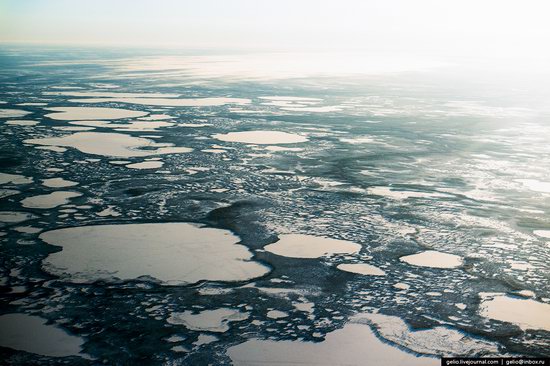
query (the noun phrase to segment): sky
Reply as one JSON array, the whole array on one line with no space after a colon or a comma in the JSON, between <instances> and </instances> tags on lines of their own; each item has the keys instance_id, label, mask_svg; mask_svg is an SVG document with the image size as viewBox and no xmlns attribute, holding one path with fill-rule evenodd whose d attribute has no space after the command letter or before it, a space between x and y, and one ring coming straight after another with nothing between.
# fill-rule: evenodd
<instances>
[{"instance_id":1,"label":"sky","mask_svg":"<svg viewBox=\"0 0 550 366\"><path fill-rule=\"evenodd\" d=\"M450 56L479 55L513 58L550 59L550 23L547 18L550 13L550 0L377 0L275 0L71 0L0 0L0 42L44 44L99 45L138 47L221 48L325 50L363 50L381 52L409 52L419 54L442 54Z\"/></svg>"}]
</instances>

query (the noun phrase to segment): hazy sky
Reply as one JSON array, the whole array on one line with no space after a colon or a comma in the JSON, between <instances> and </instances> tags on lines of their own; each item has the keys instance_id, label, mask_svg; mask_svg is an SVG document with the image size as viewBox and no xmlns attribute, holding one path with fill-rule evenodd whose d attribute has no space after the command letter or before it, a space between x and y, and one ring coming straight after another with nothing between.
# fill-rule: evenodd
<instances>
[{"instance_id":1,"label":"hazy sky","mask_svg":"<svg viewBox=\"0 0 550 366\"><path fill-rule=\"evenodd\" d=\"M311 0L89 0L0 0L0 41L44 43L101 44L135 46L223 47L323 49L361 49L383 51L408 51L454 55L479 53L515 57L519 54L530 57L548 57L550 40L550 1L544 0L414 0L341 0L333 1Z\"/></svg>"}]
</instances>

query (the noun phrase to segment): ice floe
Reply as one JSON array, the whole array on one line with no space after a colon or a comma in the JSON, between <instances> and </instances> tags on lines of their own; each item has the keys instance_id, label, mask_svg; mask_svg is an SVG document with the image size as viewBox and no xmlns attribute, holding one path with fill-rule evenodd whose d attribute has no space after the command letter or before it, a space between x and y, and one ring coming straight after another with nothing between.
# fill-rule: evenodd
<instances>
[{"instance_id":1,"label":"ice floe","mask_svg":"<svg viewBox=\"0 0 550 366\"><path fill-rule=\"evenodd\" d=\"M378 267L364 263L351 263L349 264L339 264L336 268L343 271L348 272L365 275L376 276L384 276L386 273Z\"/></svg>"},{"instance_id":2,"label":"ice floe","mask_svg":"<svg viewBox=\"0 0 550 366\"><path fill-rule=\"evenodd\" d=\"M39 146L35 148L39 150L41 150L52 151L60 153L63 153L67 151L67 149L63 147L55 146Z\"/></svg>"},{"instance_id":3,"label":"ice floe","mask_svg":"<svg viewBox=\"0 0 550 366\"><path fill-rule=\"evenodd\" d=\"M79 86L69 85L65 86L63 85L55 86L56 85L52 86L51 85L50 89L72 90L76 90L83 89L85 88Z\"/></svg>"},{"instance_id":4,"label":"ice floe","mask_svg":"<svg viewBox=\"0 0 550 366\"><path fill-rule=\"evenodd\" d=\"M110 128L116 131L123 131L130 132L134 131L147 132L152 132L157 131L158 128L169 127L174 126L176 123L161 121L131 121L127 123L112 123L108 121L74 121L68 123L81 126L94 127Z\"/></svg>"},{"instance_id":5,"label":"ice floe","mask_svg":"<svg viewBox=\"0 0 550 366\"><path fill-rule=\"evenodd\" d=\"M238 310L227 308L219 308L221 309L207 310L197 313L193 313L192 311L188 311L177 313L172 313L167 320L168 323L176 325L182 325L191 330L200 331L218 332L222 333L229 330L231 321L232 322L247 320L250 314L241 312Z\"/></svg>"},{"instance_id":6,"label":"ice floe","mask_svg":"<svg viewBox=\"0 0 550 366\"><path fill-rule=\"evenodd\" d=\"M82 194L78 192L68 191L58 191L47 194L28 197L22 200L21 203L23 207L41 209L48 209L56 207L68 203L72 197L73 198L81 196Z\"/></svg>"},{"instance_id":7,"label":"ice floe","mask_svg":"<svg viewBox=\"0 0 550 366\"><path fill-rule=\"evenodd\" d=\"M411 286L405 283L400 283L402 282L398 283L397 283L392 286L395 288L401 290L408 290L410 287Z\"/></svg>"},{"instance_id":8,"label":"ice floe","mask_svg":"<svg viewBox=\"0 0 550 366\"><path fill-rule=\"evenodd\" d=\"M223 141L230 142L236 142L254 144L264 144L268 145L277 144L282 144L301 143L309 140L305 137L300 135L277 131L243 131L241 132L232 132L225 134L219 134L213 135L213 138Z\"/></svg>"},{"instance_id":9,"label":"ice floe","mask_svg":"<svg viewBox=\"0 0 550 366\"><path fill-rule=\"evenodd\" d=\"M48 103L38 102L26 102L24 103L18 103L17 106L44 106L48 105Z\"/></svg>"},{"instance_id":10,"label":"ice floe","mask_svg":"<svg viewBox=\"0 0 550 366\"><path fill-rule=\"evenodd\" d=\"M126 165L131 163L131 161L123 160L113 160L108 162L111 164L116 165Z\"/></svg>"},{"instance_id":11,"label":"ice floe","mask_svg":"<svg viewBox=\"0 0 550 366\"><path fill-rule=\"evenodd\" d=\"M83 341L81 338L70 335L54 325L47 325L46 320L39 317L18 313L0 315L0 346L41 355L53 357L62 357L79 355L82 349Z\"/></svg>"},{"instance_id":12,"label":"ice floe","mask_svg":"<svg viewBox=\"0 0 550 366\"><path fill-rule=\"evenodd\" d=\"M530 298L528 297L534 298L536 295L533 291L529 290L521 290L516 292L516 294L520 296L526 297Z\"/></svg>"},{"instance_id":13,"label":"ice floe","mask_svg":"<svg viewBox=\"0 0 550 366\"><path fill-rule=\"evenodd\" d=\"M435 198L448 197L447 195L440 193L432 193L413 191L400 190L396 189L392 189L388 187L368 187L368 193L374 195L382 196L390 198L397 200L404 200L410 198Z\"/></svg>"},{"instance_id":14,"label":"ice floe","mask_svg":"<svg viewBox=\"0 0 550 366\"><path fill-rule=\"evenodd\" d=\"M115 98L101 98L79 99L70 100L70 102L85 103L101 103L110 102L132 104L140 105L157 106L184 107L220 106L231 104L243 105L251 102L250 99L240 98L226 98L222 97L200 98L173 98L175 99L167 98L129 98L117 97Z\"/></svg>"},{"instance_id":15,"label":"ice floe","mask_svg":"<svg viewBox=\"0 0 550 366\"><path fill-rule=\"evenodd\" d=\"M271 310L267 312L266 317L272 319L276 319L285 318L289 316L289 314L283 311L275 310Z\"/></svg>"},{"instance_id":16,"label":"ice floe","mask_svg":"<svg viewBox=\"0 0 550 366\"><path fill-rule=\"evenodd\" d=\"M185 147L175 147L171 144L167 143L156 143L151 140L145 138L130 136L125 134L115 133L83 132L79 132L74 134L56 137L33 139L24 140L25 143L39 145L60 147L60 146L76 148L84 153L106 156L121 157L140 157L165 154L186 153L193 150Z\"/></svg>"},{"instance_id":17,"label":"ice floe","mask_svg":"<svg viewBox=\"0 0 550 366\"><path fill-rule=\"evenodd\" d=\"M280 107L283 109L288 108L292 109L293 108L303 108L307 107L312 104L319 104L321 99L312 98L292 97L259 97L259 99L266 100L268 101L260 104L264 105Z\"/></svg>"},{"instance_id":18,"label":"ice floe","mask_svg":"<svg viewBox=\"0 0 550 366\"><path fill-rule=\"evenodd\" d=\"M292 147L273 146L266 146L265 149L269 151L275 152L288 151L298 152L303 150L302 148Z\"/></svg>"},{"instance_id":19,"label":"ice floe","mask_svg":"<svg viewBox=\"0 0 550 366\"><path fill-rule=\"evenodd\" d=\"M21 193L20 191L11 189L0 189L0 198L4 198L15 195Z\"/></svg>"},{"instance_id":20,"label":"ice floe","mask_svg":"<svg viewBox=\"0 0 550 366\"><path fill-rule=\"evenodd\" d=\"M318 98L305 97L289 96L261 96L263 97L258 97L258 99L268 100L279 101L289 101L302 102L304 101L309 102L322 101L322 99Z\"/></svg>"},{"instance_id":21,"label":"ice floe","mask_svg":"<svg viewBox=\"0 0 550 366\"><path fill-rule=\"evenodd\" d=\"M39 122L38 121L30 120L9 120L4 123L7 125L28 126L33 126L39 124Z\"/></svg>"},{"instance_id":22,"label":"ice floe","mask_svg":"<svg viewBox=\"0 0 550 366\"><path fill-rule=\"evenodd\" d=\"M326 255L339 254L351 254L359 252L361 248L359 244L347 241L310 235L298 234L286 234L278 236L280 240L263 248L267 251L282 256L298 258L318 258Z\"/></svg>"},{"instance_id":23,"label":"ice floe","mask_svg":"<svg viewBox=\"0 0 550 366\"><path fill-rule=\"evenodd\" d=\"M295 106L293 107L282 107L281 109L286 111L301 112L326 113L343 111L342 110L346 107L344 106L327 106L311 107Z\"/></svg>"},{"instance_id":24,"label":"ice floe","mask_svg":"<svg viewBox=\"0 0 550 366\"><path fill-rule=\"evenodd\" d=\"M13 109L0 109L0 118L18 118L23 117L31 113L31 112L23 110Z\"/></svg>"},{"instance_id":25,"label":"ice floe","mask_svg":"<svg viewBox=\"0 0 550 366\"><path fill-rule=\"evenodd\" d=\"M227 349L227 354L235 366L261 365L346 365L350 366L373 365L399 366L403 365L420 366L431 365L435 366L441 364L438 359L427 357L420 357L392 346L378 339L371 329L369 325L363 324L349 323L342 328L327 334L323 342L286 341L265 340L253 338Z\"/></svg>"},{"instance_id":26,"label":"ice floe","mask_svg":"<svg viewBox=\"0 0 550 366\"><path fill-rule=\"evenodd\" d=\"M550 230L536 230L532 232L534 233L533 234L540 237L545 238L550 238Z\"/></svg>"},{"instance_id":27,"label":"ice floe","mask_svg":"<svg viewBox=\"0 0 550 366\"><path fill-rule=\"evenodd\" d=\"M114 279L128 280L146 276L157 280L167 285L183 285L205 280L214 281L242 281L261 276L269 272L268 268L261 264L252 260L252 255L246 246L238 244L239 238L227 231L185 223L152 223L146 224L104 225L73 227L45 232L40 235L41 239L49 244L61 246L63 250L48 256L43 263L44 269L69 281L76 282L89 282Z\"/></svg>"},{"instance_id":28,"label":"ice floe","mask_svg":"<svg viewBox=\"0 0 550 366\"><path fill-rule=\"evenodd\" d=\"M42 231L42 230L43 229L30 226L22 226L14 228L14 230L21 233L32 234L38 233Z\"/></svg>"},{"instance_id":29,"label":"ice floe","mask_svg":"<svg viewBox=\"0 0 550 366\"><path fill-rule=\"evenodd\" d=\"M171 343L181 342L185 340L187 338L184 336L177 335L173 335L169 337L165 340Z\"/></svg>"},{"instance_id":30,"label":"ice floe","mask_svg":"<svg viewBox=\"0 0 550 366\"><path fill-rule=\"evenodd\" d=\"M200 334L198 337L197 342L196 340L193 344L198 347L203 345L208 344L215 342L219 340L219 338L213 335L207 334Z\"/></svg>"},{"instance_id":31,"label":"ice floe","mask_svg":"<svg viewBox=\"0 0 550 366\"><path fill-rule=\"evenodd\" d=\"M145 161L143 162L135 163L126 165L127 168L136 169L156 169L162 167L164 163L161 161Z\"/></svg>"},{"instance_id":32,"label":"ice floe","mask_svg":"<svg viewBox=\"0 0 550 366\"><path fill-rule=\"evenodd\" d=\"M114 217L118 217L122 215L115 207L116 206L108 206L108 207L101 211L96 214L97 216L102 217L110 217L108 216Z\"/></svg>"},{"instance_id":33,"label":"ice floe","mask_svg":"<svg viewBox=\"0 0 550 366\"><path fill-rule=\"evenodd\" d=\"M492 319L515 324L524 330L531 329L538 329L550 331L550 304L544 303L531 299L512 297L502 293L480 293L481 303L479 309L480 315Z\"/></svg>"},{"instance_id":34,"label":"ice floe","mask_svg":"<svg viewBox=\"0 0 550 366\"><path fill-rule=\"evenodd\" d=\"M294 302L293 305L298 311L305 312L312 314L314 311L315 306L314 303L310 302L307 302L305 298L300 298L301 302Z\"/></svg>"},{"instance_id":35,"label":"ice floe","mask_svg":"<svg viewBox=\"0 0 550 366\"><path fill-rule=\"evenodd\" d=\"M57 91L53 92L44 92L41 94L52 96L62 96L85 97L89 97L108 98L112 97L119 98L117 97L126 98L176 98L180 96L180 94L154 93L136 93L95 91Z\"/></svg>"},{"instance_id":36,"label":"ice floe","mask_svg":"<svg viewBox=\"0 0 550 366\"><path fill-rule=\"evenodd\" d=\"M461 257L456 255L455 255L431 250L427 250L416 254L404 256L400 258L400 260L412 265L425 267L442 268L454 268L458 267L462 265L463 261Z\"/></svg>"},{"instance_id":37,"label":"ice floe","mask_svg":"<svg viewBox=\"0 0 550 366\"><path fill-rule=\"evenodd\" d=\"M468 336L459 330L443 326L438 326L433 328L420 330L413 330L399 317L380 314L373 314L365 313L360 314L353 318L354 321L361 321L365 320L376 327L378 334L383 338L397 345L418 353L440 356L449 356L480 357L489 354L497 354L499 350L496 344Z\"/></svg>"},{"instance_id":38,"label":"ice floe","mask_svg":"<svg viewBox=\"0 0 550 366\"><path fill-rule=\"evenodd\" d=\"M148 121L157 121L169 119L175 118L171 116L164 114L152 114L146 117L142 117L138 118L139 120Z\"/></svg>"},{"instance_id":39,"label":"ice floe","mask_svg":"<svg viewBox=\"0 0 550 366\"><path fill-rule=\"evenodd\" d=\"M190 352L190 349L184 346L179 345L171 348L172 351L174 352L181 353L185 353Z\"/></svg>"},{"instance_id":40,"label":"ice floe","mask_svg":"<svg viewBox=\"0 0 550 366\"><path fill-rule=\"evenodd\" d=\"M73 132L80 131L90 131L95 130L95 127L90 127L72 126L56 126L51 128L55 130L65 131L69 131Z\"/></svg>"},{"instance_id":41,"label":"ice floe","mask_svg":"<svg viewBox=\"0 0 550 366\"><path fill-rule=\"evenodd\" d=\"M454 306L461 310L465 310L467 307L467 305L463 303L455 303Z\"/></svg>"},{"instance_id":42,"label":"ice floe","mask_svg":"<svg viewBox=\"0 0 550 366\"><path fill-rule=\"evenodd\" d=\"M0 173L0 184L5 184L9 183L17 185L21 184L25 184L32 183L34 179L17 174Z\"/></svg>"},{"instance_id":43,"label":"ice floe","mask_svg":"<svg viewBox=\"0 0 550 366\"><path fill-rule=\"evenodd\" d=\"M69 187L78 185L78 182L70 181L71 180L66 180L62 178L48 178L50 179L45 179L42 184L47 187L58 188L65 187Z\"/></svg>"},{"instance_id":44,"label":"ice floe","mask_svg":"<svg viewBox=\"0 0 550 366\"><path fill-rule=\"evenodd\" d=\"M21 222L35 218L37 217L31 214L32 213L13 211L0 211L0 222L3 223L16 223Z\"/></svg>"},{"instance_id":45,"label":"ice floe","mask_svg":"<svg viewBox=\"0 0 550 366\"><path fill-rule=\"evenodd\" d=\"M54 108L47 108L48 111L55 112L44 115L47 117L56 120L101 120L131 118L142 117L148 115L148 112L137 111L125 109L115 108L89 107L58 107Z\"/></svg>"}]
</instances>

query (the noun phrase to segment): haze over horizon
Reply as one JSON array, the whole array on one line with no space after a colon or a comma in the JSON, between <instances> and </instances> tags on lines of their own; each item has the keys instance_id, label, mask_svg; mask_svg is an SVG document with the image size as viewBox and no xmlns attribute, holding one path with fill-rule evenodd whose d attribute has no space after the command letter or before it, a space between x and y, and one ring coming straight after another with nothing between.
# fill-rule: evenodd
<instances>
[{"instance_id":1,"label":"haze over horizon","mask_svg":"<svg viewBox=\"0 0 550 366\"><path fill-rule=\"evenodd\" d=\"M170 0L159 3L151 0L115 1L100 0L91 2L62 0L55 1L35 0L24 1L0 0L0 42L9 43L148 47L243 48L261 50L266 49L305 50L357 50L373 52L410 52L423 55L458 56L483 56L508 58L549 59L550 51L543 44L548 44L550 37L550 24L545 20L550 8L549 2L536 0L522 1L475 1L445 2L430 0L415 1L395 0L382 2L349 0L339 1L291 1L263 2L240 0L228 2L209 0L199 2Z\"/></svg>"}]
</instances>

